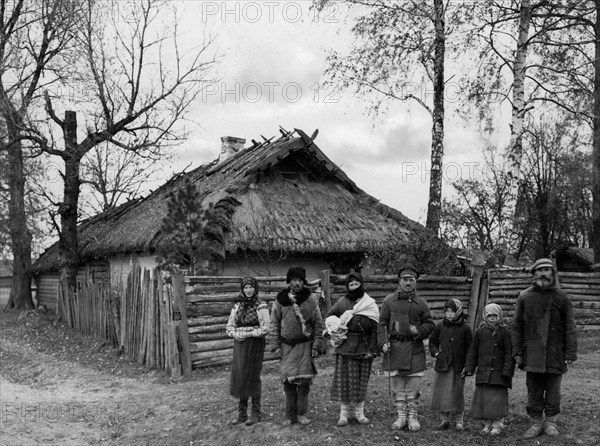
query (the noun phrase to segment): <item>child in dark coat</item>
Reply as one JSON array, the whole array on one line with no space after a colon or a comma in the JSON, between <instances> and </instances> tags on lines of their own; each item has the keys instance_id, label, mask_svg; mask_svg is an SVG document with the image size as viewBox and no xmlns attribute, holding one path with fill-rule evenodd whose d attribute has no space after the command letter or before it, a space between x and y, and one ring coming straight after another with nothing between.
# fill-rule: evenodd
<instances>
[{"instance_id":1,"label":"child in dark coat","mask_svg":"<svg viewBox=\"0 0 600 446\"><path fill-rule=\"evenodd\" d=\"M464 378L461 373L465 365L467 353L472 340L472 333L470 327L465 324L462 301L456 299L449 299L444 306L444 320L437 324L434 329L429 341L430 354L436 359L435 367L436 371L432 399L432 412L440 414L441 419L438 429L448 429L453 422L457 430L464 430L463 418L464 410Z\"/></svg>"},{"instance_id":2,"label":"child in dark coat","mask_svg":"<svg viewBox=\"0 0 600 446\"><path fill-rule=\"evenodd\" d=\"M475 419L484 419L485 423L482 434L499 435L504 427L503 421L508 413L508 389L512 387L512 377L514 373L515 362L512 356L512 350L511 333L502 321L502 310L498 304L488 304L483 311L484 321L475 332L467 357L463 376L471 376L477 368L476 387L472 403L471 416Z\"/></svg>"}]
</instances>

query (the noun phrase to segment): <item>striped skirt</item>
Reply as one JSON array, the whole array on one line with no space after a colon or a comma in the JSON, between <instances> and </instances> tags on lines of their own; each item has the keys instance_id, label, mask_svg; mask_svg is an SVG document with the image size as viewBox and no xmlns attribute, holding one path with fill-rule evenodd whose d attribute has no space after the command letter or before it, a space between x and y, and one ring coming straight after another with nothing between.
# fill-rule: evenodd
<instances>
[{"instance_id":1,"label":"striped skirt","mask_svg":"<svg viewBox=\"0 0 600 446\"><path fill-rule=\"evenodd\" d=\"M237 398L244 398L254 396L259 396L261 393L261 373L264 355L265 345L265 338L261 338L251 337L241 342L235 341L234 346L230 385L230 394Z\"/></svg>"},{"instance_id":2,"label":"striped skirt","mask_svg":"<svg viewBox=\"0 0 600 446\"><path fill-rule=\"evenodd\" d=\"M373 359L355 358L340 355L336 355L336 361L331 392L331 401L356 402L365 401L371 370Z\"/></svg>"}]
</instances>

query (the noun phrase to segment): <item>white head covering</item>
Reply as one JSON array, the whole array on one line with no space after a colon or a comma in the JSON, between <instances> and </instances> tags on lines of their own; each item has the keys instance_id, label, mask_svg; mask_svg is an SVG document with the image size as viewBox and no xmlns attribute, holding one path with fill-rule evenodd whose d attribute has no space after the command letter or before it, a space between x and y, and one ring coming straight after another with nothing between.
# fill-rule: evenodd
<instances>
[{"instance_id":1,"label":"white head covering","mask_svg":"<svg viewBox=\"0 0 600 446\"><path fill-rule=\"evenodd\" d=\"M493 314L497 315L499 319L502 319L502 311L501 307L497 304L493 303L489 303L491 304L486 305L483 310L483 314L484 320L489 315L493 315Z\"/></svg>"}]
</instances>

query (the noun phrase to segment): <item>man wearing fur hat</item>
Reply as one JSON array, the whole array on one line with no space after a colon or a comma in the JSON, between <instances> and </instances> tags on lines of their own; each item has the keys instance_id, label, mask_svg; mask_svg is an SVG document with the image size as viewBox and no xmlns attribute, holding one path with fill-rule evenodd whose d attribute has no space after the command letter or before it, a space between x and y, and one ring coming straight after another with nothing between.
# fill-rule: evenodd
<instances>
[{"instance_id":1,"label":"man wearing fur hat","mask_svg":"<svg viewBox=\"0 0 600 446\"><path fill-rule=\"evenodd\" d=\"M281 356L280 368L286 397L286 412L287 420L283 423L287 425L297 423L305 425L311 422L305 415L308 411L308 396L313 377L318 373L312 359L325 352L323 333L324 327L317 299L312 296L310 291L306 286L306 272L304 268L297 266L293 266L288 270L286 278L288 287L279 292L272 306L271 315L271 327L270 332L273 337L270 350L279 352Z\"/></svg>"},{"instance_id":2,"label":"man wearing fur hat","mask_svg":"<svg viewBox=\"0 0 600 446\"><path fill-rule=\"evenodd\" d=\"M392 429L400 430L406 427L413 432L421 429L417 416L417 409L421 383L426 367L426 359L423 341L432 333L434 326L430 310L426 302L416 294L416 281L420 274L413 266L405 266L399 269L399 289L386 297L382 305L378 329L378 341L380 350L384 353L382 364L384 372L390 377L391 385L398 416L396 421L392 425Z\"/></svg>"},{"instance_id":3,"label":"man wearing fur hat","mask_svg":"<svg viewBox=\"0 0 600 446\"><path fill-rule=\"evenodd\" d=\"M533 438L545 433L552 436L558 435L556 417L560 412L560 389L562 376L567 370L567 366L577 359L577 343L576 330L571 302L566 293L555 287L556 271L552 260L543 257L535 262L531 269L535 284L522 292L517 299L513 327L513 353L520 368L527 372L526 379L528 398L526 409L533 422L532 426L524 434L524 438Z\"/></svg>"}]
</instances>

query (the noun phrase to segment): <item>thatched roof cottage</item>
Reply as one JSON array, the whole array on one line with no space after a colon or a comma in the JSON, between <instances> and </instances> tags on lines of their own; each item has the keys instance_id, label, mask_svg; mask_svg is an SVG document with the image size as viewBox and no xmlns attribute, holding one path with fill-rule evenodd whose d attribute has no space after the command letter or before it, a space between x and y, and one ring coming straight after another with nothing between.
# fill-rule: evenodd
<instances>
[{"instance_id":1,"label":"thatched roof cottage","mask_svg":"<svg viewBox=\"0 0 600 446\"><path fill-rule=\"evenodd\" d=\"M382 204L361 189L319 149L312 138L299 129L289 133L281 129L282 136L275 141L252 142L251 146L244 148L245 139L223 137L220 158L186 173L177 175L146 197L128 202L111 211L103 213L82 223L79 228L80 256L84 266L92 266L100 274L107 274L113 287L124 279L135 262L145 266L154 266L157 247L168 242L168 236L161 233L161 223L167 212L167 196L187 179L191 180L203 196L203 205L229 207L230 229L225 235L225 260L218 270L224 275L255 274L280 275L292 264L303 264L310 276L326 268L341 273L360 267L366 251L386 244L390 238L409 237L424 228L399 212ZM56 280L59 261L57 243L43 253L32 268L41 280Z\"/></svg>"}]
</instances>

